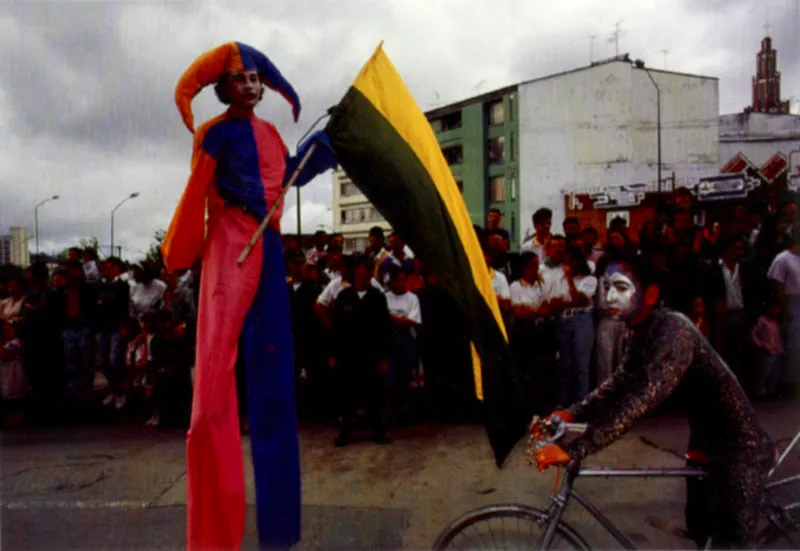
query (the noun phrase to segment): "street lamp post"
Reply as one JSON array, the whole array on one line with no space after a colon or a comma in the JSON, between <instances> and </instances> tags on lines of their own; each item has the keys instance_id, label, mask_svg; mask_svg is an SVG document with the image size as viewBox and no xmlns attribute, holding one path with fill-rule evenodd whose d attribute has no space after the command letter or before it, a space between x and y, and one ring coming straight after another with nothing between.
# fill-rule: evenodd
<instances>
[{"instance_id":1,"label":"street lamp post","mask_svg":"<svg viewBox=\"0 0 800 551\"><path fill-rule=\"evenodd\" d=\"M59 199L60 195L55 195L41 201L36 205L34 210L35 216L35 241L37 260L39 255L39 238L38 215L38 208L47 202L53 200Z\"/></svg>"},{"instance_id":2,"label":"street lamp post","mask_svg":"<svg viewBox=\"0 0 800 551\"><path fill-rule=\"evenodd\" d=\"M657 98L657 168L659 207L663 206L662 205L661 189L662 183L662 160L661 137L661 113L660 90L658 85L650 72L647 68L642 60L636 60L635 64L637 68L644 69L656 90Z\"/></svg>"},{"instance_id":3,"label":"street lamp post","mask_svg":"<svg viewBox=\"0 0 800 551\"><path fill-rule=\"evenodd\" d=\"M298 185L296 188L297 216L297 242L298 250L302 250L302 232L301 225L302 221L301 214L301 203L300 188Z\"/></svg>"},{"instance_id":4,"label":"street lamp post","mask_svg":"<svg viewBox=\"0 0 800 551\"><path fill-rule=\"evenodd\" d=\"M139 196L139 192L133 192L114 207L111 212L111 229L110 242L111 256L114 256L114 217L116 210L120 208L125 202L131 199L135 198Z\"/></svg>"}]
</instances>

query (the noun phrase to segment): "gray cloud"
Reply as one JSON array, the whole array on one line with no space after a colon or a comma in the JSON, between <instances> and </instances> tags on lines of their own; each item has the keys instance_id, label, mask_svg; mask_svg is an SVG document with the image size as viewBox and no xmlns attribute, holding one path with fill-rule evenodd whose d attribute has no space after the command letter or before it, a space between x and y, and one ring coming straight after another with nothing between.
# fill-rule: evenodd
<instances>
[{"instance_id":1,"label":"gray cloud","mask_svg":"<svg viewBox=\"0 0 800 551\"><path fill-rule=\"evenodd\" d=\"M585 65L589 60L589 35L596 34L595 57L613 55L613 45L606 41L616 21L622 20L620 48L654 67L663 66L662 49L669 49L669 69L720 76L721 112L737 112L750 101L750 82L765 20L770 21L783 75L784 97L800 89L800 43L798 39L798 1L766 0L756 15L749 0L684 1L649 5L634 0L533 3L523 1L334 0L265 2L249 0L230 6L218 0L160 2L145 0L134 2L6 2L0 15L0 48L11 53L0 66L0 227L27 225L33 234L33 205L43 198L58 192L63 198L41 209L40 247L58 249L85 237L96 236L107 245L111 208L134 190L142 195L118 210L116 241L135 254L146 250L154 231L167 225L188 177L191 137L182 125L173 102L173 88L182 71L200 54L223 41L240 40L265 51L295 87L304 103L301 121L294 125L287 105L277 94L267 94L257 113L277 124L290 150L310 124L339 100L379 41L385 40L385 49L424 110L509 84ZM304 220L330 224L325 206L331 202L331 178L326 174L302 190ZM198 122L218 114L220 106L209 89L193 101ZM284 227L293 227L295 194L288 195Z\"/></svg>"}]
</instances>

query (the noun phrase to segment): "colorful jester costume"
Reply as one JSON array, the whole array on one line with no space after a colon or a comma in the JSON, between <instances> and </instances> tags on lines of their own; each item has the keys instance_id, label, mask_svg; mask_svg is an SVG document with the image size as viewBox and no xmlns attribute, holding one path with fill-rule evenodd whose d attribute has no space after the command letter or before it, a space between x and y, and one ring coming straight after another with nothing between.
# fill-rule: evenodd
<instances>
[{"instance_id":1,"label":"colorful jester costume","mask_svg":"<svg viewBox=\"0 0 800 551\"><path fill-rule=\"evenodd\" d=\"M275 126L250 114L237 117L227 112L200 126L195 133L191 174L162 246L167 269L185 269L202 256L194 390L191 422L187 437L187 545L189 549L237 549L242 541L245 518L245 485L234 365L241 345L246 366L247 398L255 478L259 542L265 546L290 546L300 539L300 477L298 439L294 400L293 353L289 299L279 230L280 210L272 218L260 242L240 267L236 259L282 191L283 185L312 141L321 139L317 133L298 149L298 158L291 158ZM257 70L262 83L281 94L291 104L296 122L301 108L297 94L264 54L247 45L232 42L218 47L198 58L180 78L174 97L186 126L194 132L191 99L203 88L229 73ZM326 147L321 147L295 182L300 186L333 164Z\"/></svg>"}]
</instances>

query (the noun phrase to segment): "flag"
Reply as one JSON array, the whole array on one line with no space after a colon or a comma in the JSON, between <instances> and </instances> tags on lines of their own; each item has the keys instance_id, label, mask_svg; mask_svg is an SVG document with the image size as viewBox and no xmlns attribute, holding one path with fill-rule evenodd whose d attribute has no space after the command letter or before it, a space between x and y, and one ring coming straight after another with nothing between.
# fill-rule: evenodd
<instances>
[{"instance_id":1,"label":"flag","mask_svg":"<svg viewBox=\"0 0 800 551\"><path fill-rule=\"evenodd\" d=\"M429 123L383 50L380 44L339 104L333 108L326 132L340 164L354 183L394 228L401 233L415 254L459 304L469 324L476 395L482 400L488 436L499 468L526 429L527 422L520 403L520 386L514 373L507 336L484 256L464 201Z\"/></svg>"}]
</instances>

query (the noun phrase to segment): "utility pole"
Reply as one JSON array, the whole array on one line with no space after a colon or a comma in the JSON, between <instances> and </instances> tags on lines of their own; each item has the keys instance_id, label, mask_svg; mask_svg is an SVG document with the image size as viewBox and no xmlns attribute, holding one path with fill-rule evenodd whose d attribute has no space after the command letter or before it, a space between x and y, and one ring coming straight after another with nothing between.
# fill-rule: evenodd
<instances>
[{"instance_id":1,"label":"utility pole","mask_svg":"<svg viewBox=\"0 0 800 551\"><path fill-rule=\"evenodd\" d=\"M302 229L301 206L301 198L300 187L296 185L296 192L297 214L297 244L298 250L303 250L302 243Z\"/></svg>"},{"instance_id":2,"label":"utility pole","mask_svg":"<svg viewBox=\"0 0 800 551\"><path fill-rule=\"evenodd\" d=\"M594 44L596 37L596 35L590 35L590 64L593 63L594 59Z\"/></svg>"},{"instance_id":3,"label":"utility pole","mask_svg":"<svg viewBox=\"0 0 800 551\"><path fill-rule=\"evenodd\" d=\"M133 199L139 196L139 192L133 192L113 208L111 212L111 232L110 239L112 255L114 250L114 217L116 210L120 208L127 200Z\"/></svg>"},{"instance_id":4,"label":"utility pole","mask_svg":"<svg viewBox=\"0 0 800 551\"><path fill-rule=\"evenodd\" d=\"M619 39L621 32L620 25L621 27L622 20L615 23L615 29L608 41L615 44L615 55L618 56L619 54Z\"/></svg>"},{"instance_id":5,"label":"utility pole","mask_svg":"<svg viewBox=\"0 0 800 551\"><path fill-rule=\"evenodd\" d=\"M39 238L38 215L38 208L47 202L53 200L59 199L60 195L54 195L50 197L41 201L35 205L34 214L35 212L35 241L37 260L38 262L39 250Z\"/></svg>"},{"instance_id":6,"label":"utility pole","mask_svg":"<svg viewBox=\"0 0 800 551\"><path fill-rule=\"evenodd\" d=\"M636 59L635 66L644 70L648 76L656 90L657 104L657 167L658 189L658 194L659 210L662 210L662 206L663 200L661 195L662 187L662 160L661 137L661 112L660 89L657 83L643 61Z\"/></svg>"},{"instance_id":7,"label":"utility pole","mask_svg":"<svg viewBox=\"0 0 800 551\"><path fill-rule=\"evenodd\" d=\"M667 67L667 56L669 52L668 50L664 49L662 49L661 52L663 54L664 60L664 67L663 67L666 71Z\"/></svg>"}]
</instances>

